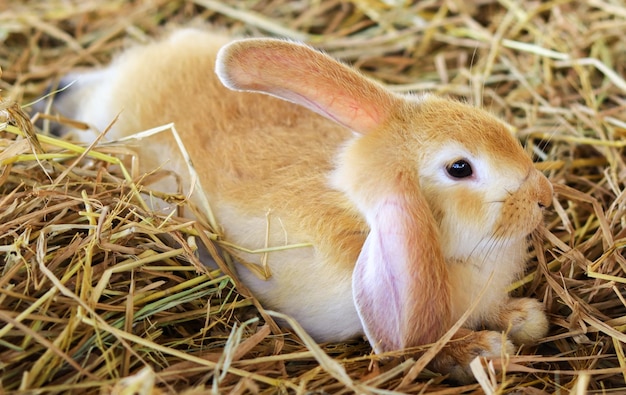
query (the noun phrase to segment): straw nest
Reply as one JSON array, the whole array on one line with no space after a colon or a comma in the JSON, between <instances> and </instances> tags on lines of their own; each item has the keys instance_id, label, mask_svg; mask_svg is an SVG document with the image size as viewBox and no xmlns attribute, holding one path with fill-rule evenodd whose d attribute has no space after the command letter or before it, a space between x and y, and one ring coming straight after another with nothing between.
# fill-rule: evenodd
<instances>
[{"instance_id":1,"label":"straw nest","mask_svg":"<svg viewBox=\"0 0 626 395\"><path fill-rule=\"evenodd\" d=\"M625 215L626 75L626 7L618 0L497 1L380 1L192 0L168 1L10 1L0 16L0 66L3 70L0 130L0 393L29 393L375 393L608 393L626 389ZM29 109L28 103L42 95L48 85L69 69L101 65L130 43L143 42L171 25L200 25L208 22L237 34L282 36L308 41L400 91L430 91L483 105L508 122L555 186L555 205L548 211L544 229L533 240L533 256L527 276L512 286L515 293L537 297L544 303L551 321L551 333L540 344L497 364L475 365L477 384L458 388L424 369L426 361L413 351L382 360L361 340L338 344L315 345L304 333L281 331L232 275L217 229L184 219L192 208L178 195L163 196L178 203L179 209L167 217L148 211L140 197L147 194L140 175L120 159L131 154L122 147L81 147L46 135L50 123L59 122ZM198 262L197 251L203 245L223 269L210 272ZM30 118L45 119L40 128L34 128Z\"/></svg>"}]
</instances>

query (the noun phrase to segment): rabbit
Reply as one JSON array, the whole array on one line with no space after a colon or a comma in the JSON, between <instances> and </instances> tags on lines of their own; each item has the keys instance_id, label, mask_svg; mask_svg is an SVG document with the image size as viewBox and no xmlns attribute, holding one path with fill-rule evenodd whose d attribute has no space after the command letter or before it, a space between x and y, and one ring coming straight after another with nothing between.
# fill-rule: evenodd
<instances>
[{"instance_id":1,"label":"rabbit","mask_svg":"<svg viewBox=\"0 0 626 395\"><path fill-rule=\"evenodd\" d=\"M302 43L270 38L233 39L226 35L188 28L178 30L162 40L129 49L102 70L68 75L63 82L76 81L55 99L55 107L65 116L93 123L97 131L110 127L107 138L114 140L173 121L190 156L225 240L251 250L284 246L265 254L240 253L237 274L264 306L293 316L317 342L341 341L365 335L376 353L385 353L435 342L473 306L457 337L433 362L434 368L461 382L473 380L468 364L475 355L498 357L503 353L515 353L515 345L532 344L547 334L548 320L542 304L535 299L509 297L507 287L524 272L528 256L528 236L542 223L544 209L552 204L551 183L534 165L507 125L482 109L431 94L399 95L327 55ZM191 178L170 133L160 133L155 141L135 146L144 170L164 167L182 176L184 190L191 189ZM269 278L262 278L249 267L267 261ZM80 140L91 141L95 134L74 132ZM289 245L308 243L295 249Z\"/></svg>"}]
</instances>

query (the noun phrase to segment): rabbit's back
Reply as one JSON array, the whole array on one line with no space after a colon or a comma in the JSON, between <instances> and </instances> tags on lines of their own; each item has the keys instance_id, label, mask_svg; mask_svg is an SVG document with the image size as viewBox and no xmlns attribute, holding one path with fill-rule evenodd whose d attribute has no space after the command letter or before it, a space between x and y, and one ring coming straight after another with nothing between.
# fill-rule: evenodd
<instances>
[{"instance_id":1,"label":"rabbit's back","mask_svg":"<svg viewBox=\"0 0 626 395\"><path fill-rule=\"evenodd\" d=\"M293 241L319 243L311 239L323 233L346 249L345 241L337 240L337 232L342 236L356 234L361 243L367 230L363 220L343 194L328 187L328 178L335 165L334 160L338 151L353 135L350 131L300 106L265 95L235 92L224 87L213 71L217 51L232 39L217 34L187 29L177 31L166 40L134 48L124 53L99 75L100 81L92 81L94 88L85 90L84 100L73 117L88 121L97 119L97 129L102 130L120 113L106 137L116 139L173 122L193 163L204 189L219 212L220 201L231 207L225 211L237 210L244 216L273 216L280 218ZM159 133L156 142L137 143L142 170L151 170L163 166L182 174L186 173L186 167L177 154L180 150L170 132ZM360 245L348 249L353 263ZM304 206L318 206L313 213ZM320 227L340 228L319 231ZM333 221L325 220L332 215Z\"/></svg>"}]
</instances>

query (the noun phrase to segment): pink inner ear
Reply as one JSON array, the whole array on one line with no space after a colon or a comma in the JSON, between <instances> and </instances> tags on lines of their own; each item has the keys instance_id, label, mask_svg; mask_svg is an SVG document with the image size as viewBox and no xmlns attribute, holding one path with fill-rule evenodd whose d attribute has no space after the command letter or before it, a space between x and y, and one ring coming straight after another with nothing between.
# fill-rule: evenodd
<instances>
[{"instance_id":1,"label":"pink inner ear","mask_svg":"<svg viewBox=\"0 0 626 395\"><path fill-rule=\"evenodd\" d=\"M231 89L256 91L266 93L299 104L359 133L366 133L378 127L397 106L399 99L378 84L366 78L359 73L324 54L304 45L286 41L267 39L248 39L234 42L222 49L218 56L216 70L223 83Z\"/></svg>"},{"instance_id":2,"label":"pink inner ear","mask_svg":"<svg viewBox=\"0 0 626 395\"><path fill-rule=\"evenodd\" d=\"M449 286L447 280L447 273L440 249L436 227L427 206L408 205L404 198L384 200L369 218L371 229L355 267L353 278L353 296L367 336L376 352L392 351L433 342L448 329L450 317Z\"/></svg>"},{"instance_id":3,"label":"pink inner ear","mask_svg":"<svg viewBox=\"0 0 626 395\"><path fill-rule=\"evenodd\" d=\"M353 98L346 96L332 96L337 94L337 92L328 92L328 96L315 97L311 98L299 93L286 90L279 93L276 91L271 93L276 96L300 105L352 130L363 133L373 129L382 121L382 109L377 110L365 105L359 105ZM368 111L377 111L373 113L368 113Z\"/></svg>"}]
</instances>

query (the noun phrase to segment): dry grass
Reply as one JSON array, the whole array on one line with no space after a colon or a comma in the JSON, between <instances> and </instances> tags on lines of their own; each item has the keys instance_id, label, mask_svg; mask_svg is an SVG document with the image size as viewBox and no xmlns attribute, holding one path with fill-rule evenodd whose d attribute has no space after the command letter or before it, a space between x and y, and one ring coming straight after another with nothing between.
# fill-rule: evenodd
<instances>
[{"instance_id":1,"label":"dry grass","mask_svg":"<svg viewBox=\"0 0 626 395\"><path fill-rule=\"evenodd\" d=\"M205 0L185 1L27 1L11 0L0 7L0 63L4 101L0 114L0 272L0 393L260 393L486 393L608 393L626 391L626 274L626 211L624 146L626 142L626 7L620 0L420 1L415 6L399 0L303 1L272 0L226 1ZM100 147L88 150L42 135L35 139L28 119L14 103L24 105L42 95L48 85L70 68L98 66L131 42L142 42L168 25L200 24L208 22L238 34L277 35L306 40L403 91L432 91L482 104L510 123L555 186L556 203L549 212L542 235L534 240L535 255L526 278L514 285L515 293L536 296L545 303L553 328L540 345L510 359L501 373L492 366L478 367L479 384L458 388L424 370L412 353L379 362L364 341L316 346L303 334L278 335L271 320L236 282L218 249L220 243L211 227L182 219L190 208L181 196L168 196L180 204L180 211L164 218L148 211L140 199L141 179L121 162L125 150ZM194 252L198 245L205 245L223 270L211 272L201 266Z\"/></svg>"}]
</instances>

